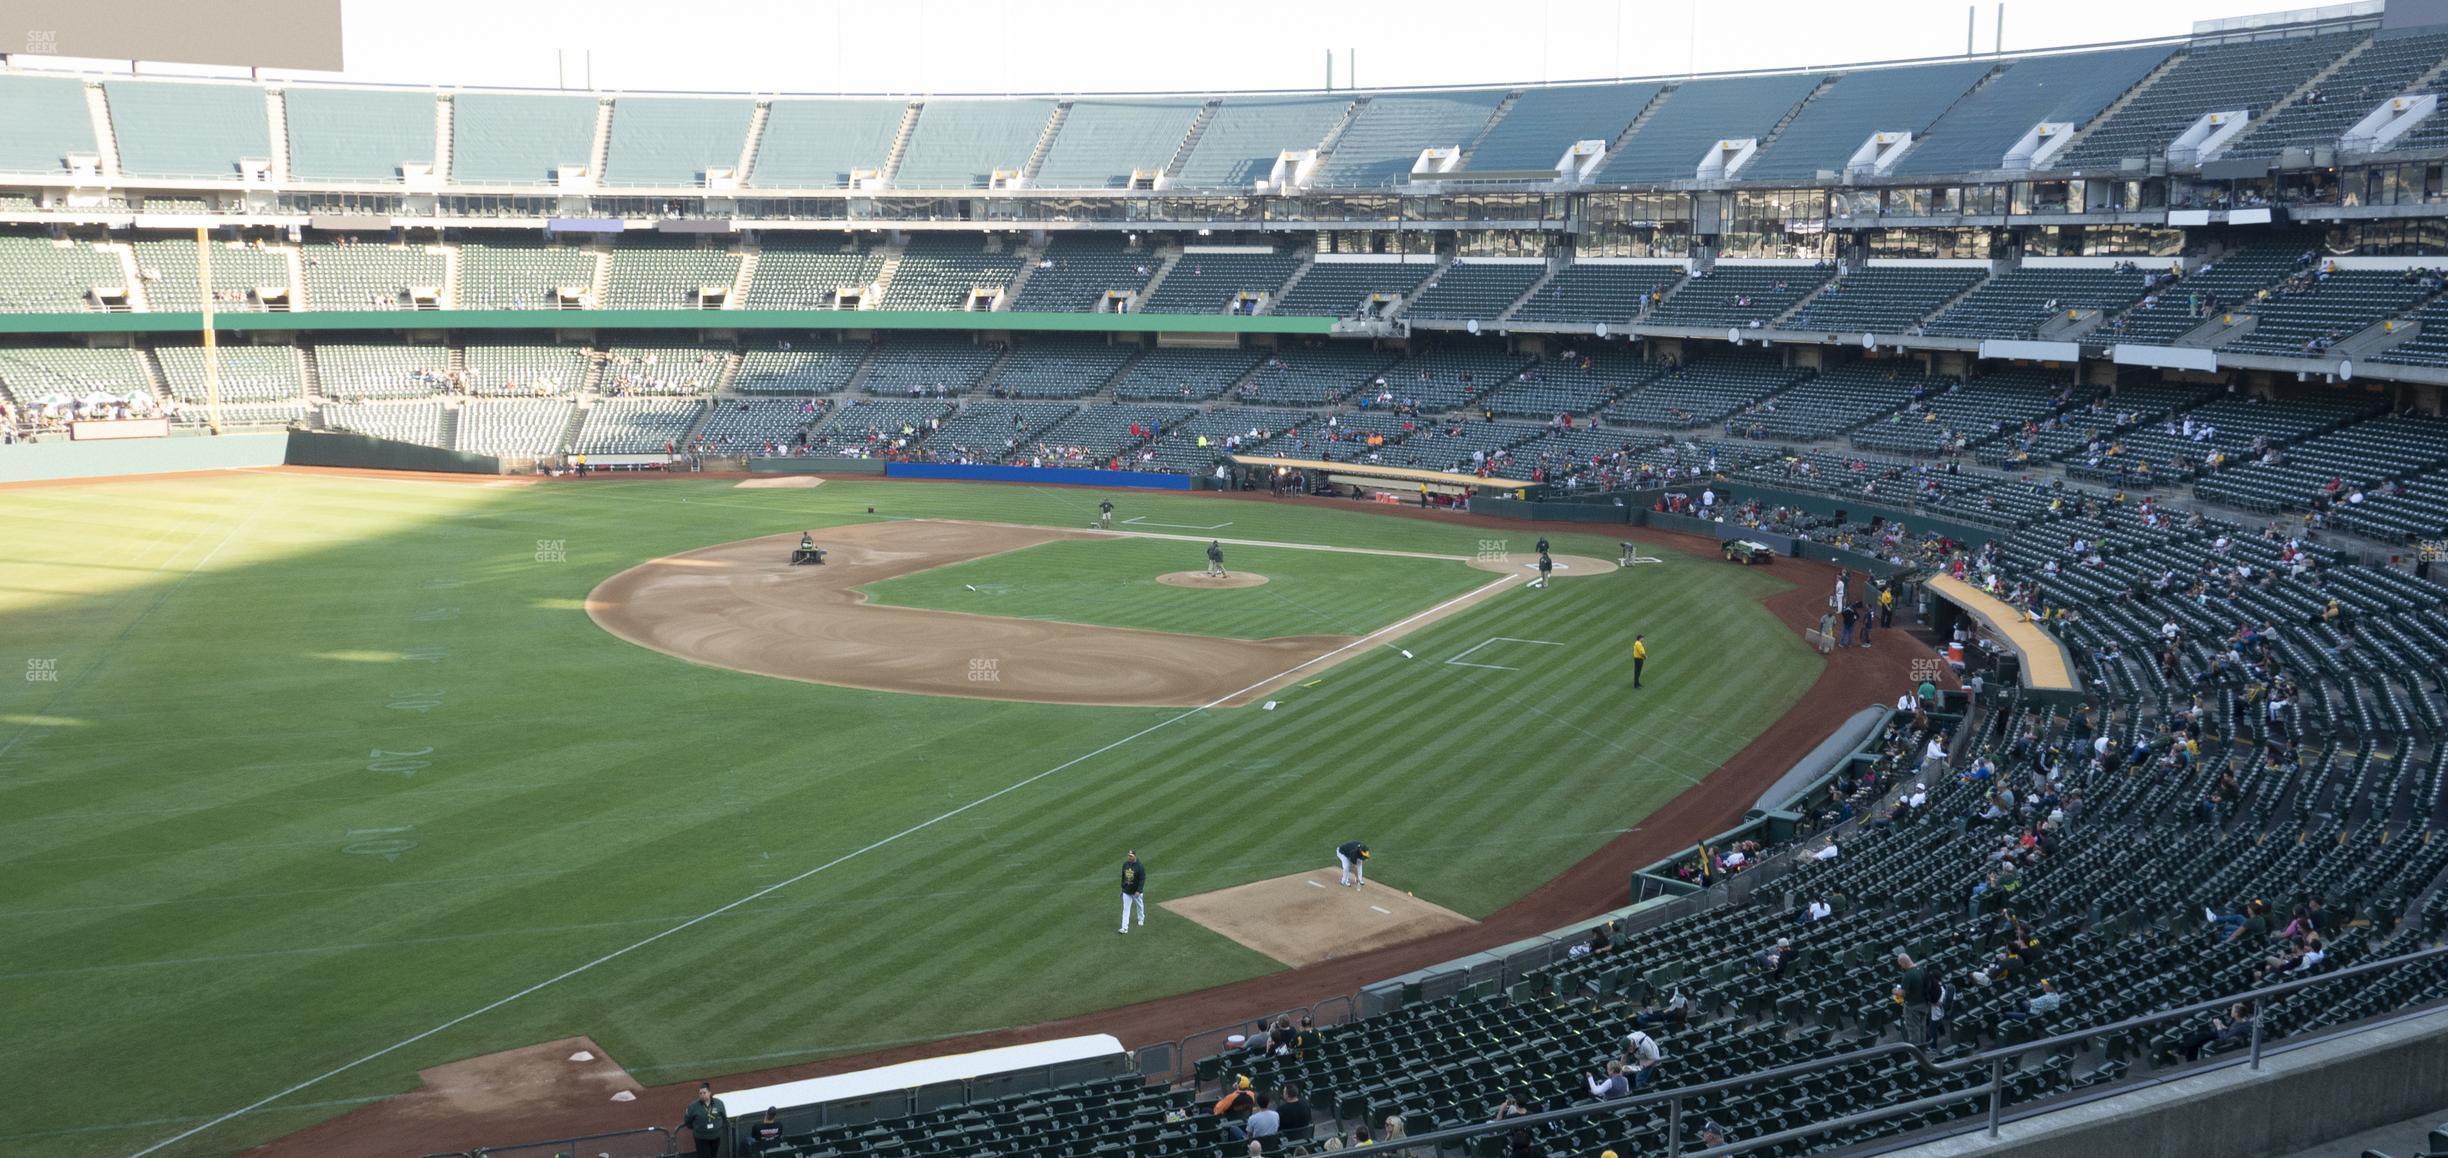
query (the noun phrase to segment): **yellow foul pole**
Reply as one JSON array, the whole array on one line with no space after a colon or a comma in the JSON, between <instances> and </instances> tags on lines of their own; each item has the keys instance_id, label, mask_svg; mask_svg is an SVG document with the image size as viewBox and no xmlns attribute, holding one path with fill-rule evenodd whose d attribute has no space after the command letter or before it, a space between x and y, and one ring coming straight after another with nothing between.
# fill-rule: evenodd
<instances>
[{"instance_id":1,"label":"yellow foul pole","mask_svg":"<svg viewBox=\"0 0 2448 1158\"><path fill-rule=\"evenodd\" d=\"M202 345L208 428L214 436L220 434L216 336L213 305L213 294L207 228L200 226L196 228L197 262L201 308Z\"/></svg>"}]
</instances>

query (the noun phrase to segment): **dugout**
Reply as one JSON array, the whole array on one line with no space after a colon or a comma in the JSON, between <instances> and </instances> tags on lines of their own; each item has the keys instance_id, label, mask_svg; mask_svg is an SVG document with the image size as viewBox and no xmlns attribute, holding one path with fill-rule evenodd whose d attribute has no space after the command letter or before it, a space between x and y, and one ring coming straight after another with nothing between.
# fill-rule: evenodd
<instances>
[{"instance_id":1,"label":"dugout","mask_svg":"<svg viewBox=\"0 0 2448 1158\"><path fill-rule=\"evenodd\" d=\"M1481 496L1506 496L1520 500L1530 493L1532 485L1521 480L1490 478L1469 474L1370 464L1234 454L1228 459L1254 479L1266 474L1294 473L1319 477L1339 488L1348 488L1361 497L1376 497L1386 502L1417 503L1422 494L1465 502Z\"/></svg>"},{"instance_id":2,"label":"dugout","mask_svg":"<svg viewBox=\"0 0 2448 1158\"><path fill-rule=\"evenodd\" d=\"M2019 609L1965 581L1935 573L1922 580L1922 591L1929 597L1932 625L1947 639L1958 624L1967 624L1998 658L2001 678L2010 674L2029 697L2044 703L2077 704L2085 696L2069 649L2051 633L2031 621Z\"/></svg>"},{"instance_id":3,"label":"dugout","mask_svg":"<svg viewBox=\"0 0 2448 1158\"><path fill-rule=\"evenodd\" d=\"M855 1125L1096 1080L1124 1076L1134 1072L1132 1057L1112 1035L1097 1034L981 1050L742 1090L718 1090L733 1123L734 1137L726 1140L729 1152L746 1153L749 1133L768 1107L775 1109L786 1134L801 1134L832 1126Z\"/></svg>"}]
</instances>

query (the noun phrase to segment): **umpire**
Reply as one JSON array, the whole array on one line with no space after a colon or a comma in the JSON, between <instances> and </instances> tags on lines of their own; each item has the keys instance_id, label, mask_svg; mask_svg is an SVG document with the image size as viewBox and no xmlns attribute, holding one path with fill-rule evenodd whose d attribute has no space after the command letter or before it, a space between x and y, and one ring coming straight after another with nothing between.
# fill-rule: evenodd
<instances>
[{"instance_id":1,"label":"umpire","mask_svg":"<svg viewBox=\"0 0 2448 1158\"><path fill-rule=\"evenodd\" d=\"M1125 934L1129 931L1133 913L1135 908L1140 927L1144 927L1145 921L1144 903L1145 871L1134 850L1127 852L1121 870L1120 883L1122 899L1122 925L1116 932Z\"/></svg>"},{"instance_id":2,"label":"umpire","mask_svg":"<svg viewBox=\"0 0 2448 1158\"><path fill-rule=\"evenodd\" d=\"M710 1083L701 1082L697 1099L687 1107L680 1129L693 1137L695 1154L710 1158L718 1158L724 1152L729 1130L727 1113L723 1103L714 1096Z\"/></svg>"}]
</instances>

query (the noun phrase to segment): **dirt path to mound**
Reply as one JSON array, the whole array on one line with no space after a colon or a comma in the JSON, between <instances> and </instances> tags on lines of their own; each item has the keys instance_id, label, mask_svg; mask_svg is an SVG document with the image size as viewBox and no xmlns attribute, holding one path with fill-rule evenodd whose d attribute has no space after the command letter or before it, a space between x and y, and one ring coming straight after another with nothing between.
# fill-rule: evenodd
<instances>
[{"instance_id":1,"label":"dirt path to mound","mask_svg":"<svg viewBox=\"0 0 2448 1158\"><path fill-rule=\"evenodd\" d=\"M1099 536L1044 528L934 520L913 520L831 528L824 541L828 561L819 567L787 563L798 536L790 533L723 544L647 562L611 577L589 594L586 610L600 626L623 639L694 663L807 682L903 693L1080 705L1198 707L1237 707L1472 605L1509 584L1490 583L1366 636L1310 635L1247 640L871 604L857 587L937 567L1048 542Z\"/></svg>"},{"instance_id":2,"label":"dirt path to mound","mask_svg":"<svg viewBox=\"0 0 2448 1158\"><path fill-rule=\"evenodd\" d=\"M1878 647L1838 650L1803 697L1726 764L1588 857L1474 926L1225 985L1046 1022L734 1075L717 1082L734 1089L865 1069L910 1060L1082 1034L1109 1033L1135 1048L1355 993L1361 986L1519 940L1629 904L1627 882L1632 871L1735 825L1755 800L1855 710L1890 700L1911 681L1910 661L1931 654L1901 630L1881 633ZM609 1103L593 1097L538 1098L512 1114L466 1112L445 1116L412 1094L376 1103L259 1148L259 1153L295 1158L342 1153L412 1153L524 1138L552 1138L675 1122L694 1093L693 1079L642 1091L634 1103ZM1796 586L1762 601L1791 630L1815 627L1835 571L1833 565L1780 558L1773 571ZM1371 506L1379 514L1510 530L1590 533L1589 525L1502 520L1489 516ZM1638 542L1709 559L1722 558L1715 539L1643 528ZM1319 500L1277 500L1263 494L1238 497L1254 502Z\"/></svg>"}]
</instances>

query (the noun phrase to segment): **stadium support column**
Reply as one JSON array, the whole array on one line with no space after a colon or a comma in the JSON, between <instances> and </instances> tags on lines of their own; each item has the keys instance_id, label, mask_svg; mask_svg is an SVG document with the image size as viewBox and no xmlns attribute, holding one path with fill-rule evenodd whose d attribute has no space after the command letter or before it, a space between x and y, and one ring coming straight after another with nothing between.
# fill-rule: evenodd
<instances>
[{"instance_id":1,"label":"stadium support column","mask_svg":"<svg viewBox=\"0 0 2448 1158\"><path fill-rule=\"evenodd\" d=\"M222 432L219 420L219 395L216 339L207 227L199 225L196 229L197 263L201 309L202 347L208 429L216 436Z\"/></svg>"}]
</instances>

